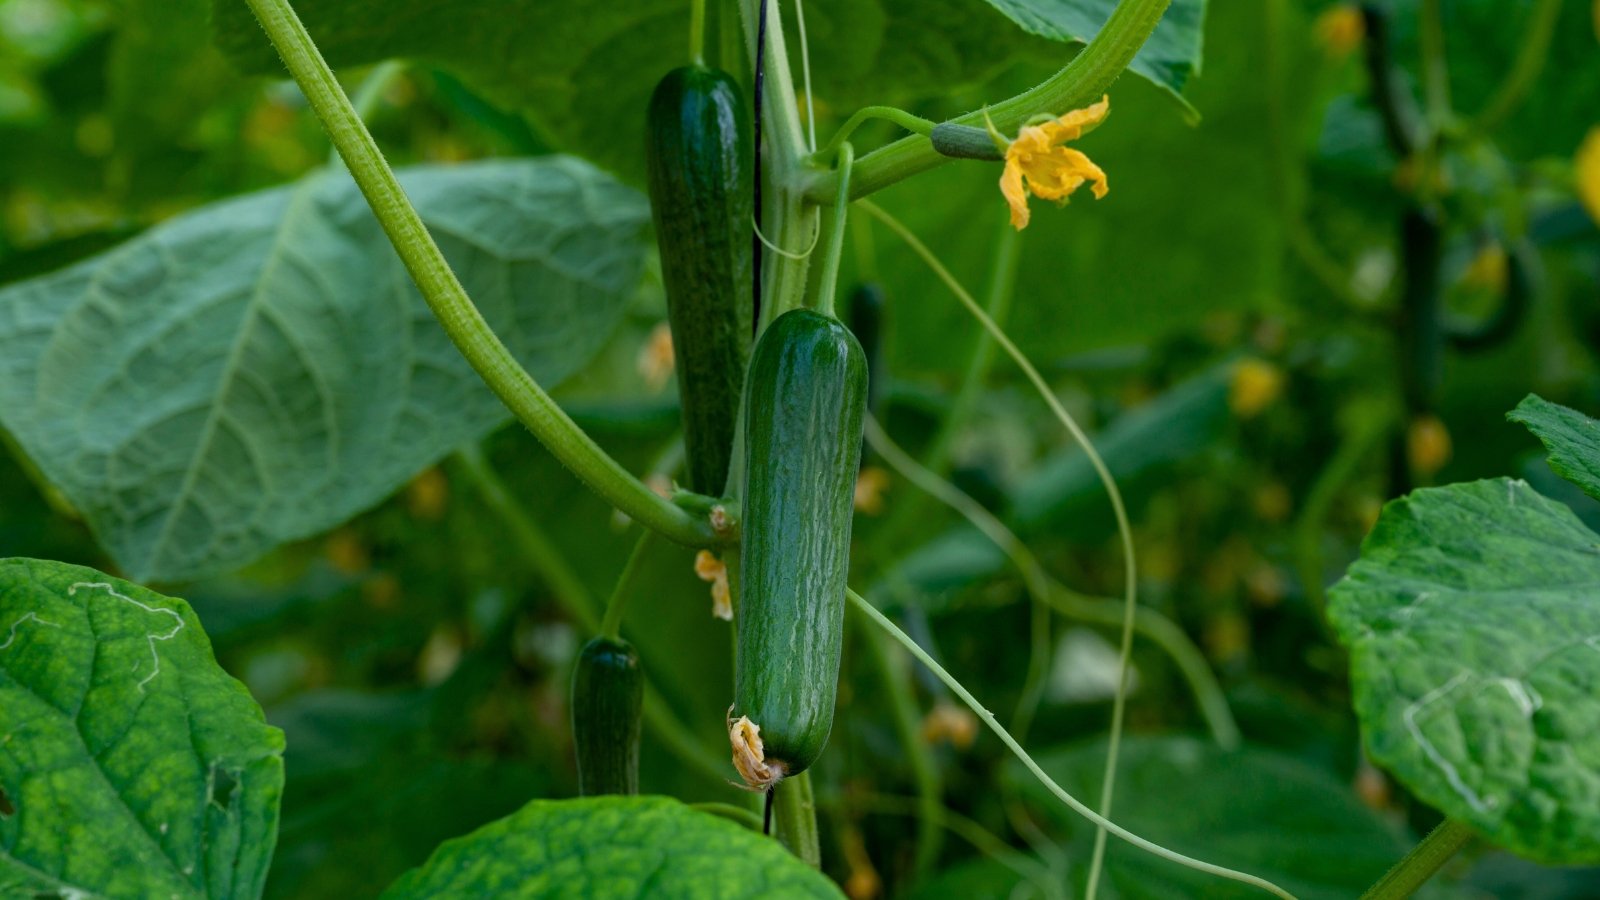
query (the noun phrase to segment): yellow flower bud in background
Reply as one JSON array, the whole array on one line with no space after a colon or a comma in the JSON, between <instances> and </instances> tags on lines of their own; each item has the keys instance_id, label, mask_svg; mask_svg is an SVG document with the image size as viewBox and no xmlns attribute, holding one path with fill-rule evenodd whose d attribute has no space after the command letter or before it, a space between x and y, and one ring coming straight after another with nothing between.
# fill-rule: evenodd
<instances>
[{"instance_id":1,"label":"yellow flower bud in background","mask_svg":"<svg viewBox=\"0 0 1600 900\"><path fill-rule=\"evenodd\" d=\"M1431 476L1440 470L1449 460L1452 454L1451 438L1443 422L1436 416L1429 414L1419 416L1412 420L1407 430L1407 457L1413 470L1421 476Z\"/></svg>"},{"instance_id":2,"label":"yellow flower bud in background","mask_svg":"<svg viewBox=\"0 0 1600 900\"><path fill-rule=\"evenodd\" d=\"M1240 361L1234 369L1229 392L1229 407L1238 418L1249 419L1261 413L1281 395L1285 381L1283 372L1276 366L1268 361L1253 358Z\"/></svg>"},{"instance_id":3,"label":"yellow flower bud in background","mask_svg":"<svg viewBox=\"0 0 1600 900\"><path fill-rule=\"evenodd\" d=\"M1313 28L1318 43L1327 57L1335 59L1345 57L1359 48L1365 36L1365 24L1360 10L1353 4L1339 4L1324 10L1316 19Z\"/></svg>"}]
</instances>

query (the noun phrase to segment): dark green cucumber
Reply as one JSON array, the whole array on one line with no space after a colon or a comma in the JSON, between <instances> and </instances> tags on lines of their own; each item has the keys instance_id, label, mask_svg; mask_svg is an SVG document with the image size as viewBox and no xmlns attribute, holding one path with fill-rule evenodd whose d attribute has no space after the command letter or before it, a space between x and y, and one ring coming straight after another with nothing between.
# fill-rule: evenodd
<instances>
[{"instance_id":1,"label":"dark green cucumber","mask_svg":"<svg viewBox=\"0 0 1600 900\"><path fill-rule=\"evenodd\" d=\"M636 794L638 790L638 773L642 707L643 679L637 653L629 643L618 638L597 637L584 646L579 655L573 679L571 701L572 722L581 793L586 796L608 794Z\"/></svg>"},{"instance_id":2,"label":"dark green cucumber","mask_svg":"<svg viewBox=\"0 0 1600 900\"><path fill-rule=\"evenodd\" d=\"M671 71L660 81L650 101L647 125L648 180L673 340L689 470L689 488L720 497L725 487L731 457L751 324L751 261L752 183L749 115L737 84L727 73L692 65Z\"/></svg>"},{"instance_id":3,"label":"dark green cucumber","mask_svg":"<svg viewBox=\"0 0 1600 900\"><path fill-rule=\"evenodd\" d=\"M858 340L837 320L806 310L793 310L777 318L762 335L752 355L747 381L745 456L734 717L744 716L760 728L766 763L788 776L804 770L817 758L828 739L834 711L841 647L855 483L859 462L867 388L866 362Z\"/></svg>"}]
</instances>

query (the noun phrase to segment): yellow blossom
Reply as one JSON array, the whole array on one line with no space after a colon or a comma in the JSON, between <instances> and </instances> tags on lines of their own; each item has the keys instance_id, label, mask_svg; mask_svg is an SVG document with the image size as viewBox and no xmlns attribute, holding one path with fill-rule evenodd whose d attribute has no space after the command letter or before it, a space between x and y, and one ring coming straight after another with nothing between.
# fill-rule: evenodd
<instances>
[{"instance_id":1,"label":"yellow blossom","mask_svg":"<svg viewBox=\"0 0 1600 900\"><path fill-rule=\"evenodd\" d=\"M854 508L867 516L877 516L884 510L884 496L889 486L889 476L883 469L873 466L865 466L860 472L854 488Z\"/></svg>"},{"instance_id":2,"label":"yellow blossom","mask_svg":"<svg viewBox=\"0 0 1600 900\"><path fill-rule=\"evenodd\" d=\"M969 748L976 737L978 726L976 719L968 710L941 699L926 715L922 723L921 736L924 742L931 744L944 741L960 751Z\"/></svg>"},{"instance_id":3,"label":"yellow blossom","mask_svg":"<svg viewBox=\"0 0 1600 900\"><path fill-rule=\"evenodd\" d=\"M1253 358L1247 358L1239 362L1234 369L1229 392L1229 405L1234 414L1241 419L1249 419L1259 414L1272 404L1282 393L1285 379L1281 370L1270 362Z\"/></svg>"},{"instance_id":4,"label":"yellow blossom","mask_svg":"<svg viewBox=\"0 0 1600 900\"><path fill-rule=\"evenodd\" d=\"M713 616L726 621L732 621L731 591L726 565L712 553L706 550L701 550L696 555L694 565L696 576L712 584L711 591L713 602Z\"/></svg>"},{"instance_id":5,"label":"yellow blossom","mask_svg":"<svg viewBox=\"0 0 1600 900\"><path fill-rule=\"evenodd\" d=\"M1019 230L1027 226L1030 216L1027 199L1030 194L1044 199L1064 202L1080 186L1088 182L1096 199L1104 198L1108 190L1106 173L1079 150L1065 146L1065 142L1077 139L1101 123L1109 112L1109 97L1103 97L1100 101L1086 108L1071 111L1054 120L1037 125L1024 126L1006 150L1005 168L1000 183L1001 190L1010 207L1012 225Z\"/></svg>"},{"instance_id":6,"label":"yellow blossom","mask_svg":"<svg viewBox=\"0 0 1600 900\"><path fill-rule=\"evenodd\" d=\"M1452 454L1452 443L1448 429L1436 415L1424 414L1413 419L1408 426L1406 438L1408 460L1413 470L1423 477L1429 477L1439 471L1449 460Z\"/></svg>"},{"instance_id":7,"label":"yellow blossom","mask_svg":"<svg viewBox=\"0 0 1600 900\"><path fill-rule=\"evenodd\" d=\"M1580 200L1596 223L1600 225L1600 124L1591 128L1576 155L1575 162L1577 189ZM1597 31L1600 31L1600 0L1596 1Z\"/></svg>"},{"instance_id":8,"label":"yellow blossom","mask_svg":"<svg viewBox=\"0 0 1600 900\"><path fill-rule=\"evenodd\" d=\"M667 322L661 322L652 331L640 349L636 363L638 372L652 392L660 391L672 374L675 360L671 332Z\"/></svg>"},{"instance_id":9,"label":"yellow blossom","mask_svg":"<svg viewBox=\"0 0 1600 900\"><path fill-rule=\"evenodd\" d=\"M1365 35L1365 24L1360 10L1354 4L1338 4L1323 11L1316 19L1314 26L1316 37L1325 54L1331 58L1345 57L1359 47Z\"/></svg>"}]
</instances>

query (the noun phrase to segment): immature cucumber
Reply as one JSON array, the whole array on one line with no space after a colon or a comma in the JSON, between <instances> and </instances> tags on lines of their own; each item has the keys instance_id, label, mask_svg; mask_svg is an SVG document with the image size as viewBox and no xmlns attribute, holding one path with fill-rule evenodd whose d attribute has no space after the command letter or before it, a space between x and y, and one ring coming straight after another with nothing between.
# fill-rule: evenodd
<instances>
[{"instance_id":1,"label":"immature cucumber","mask_svg":"<svg viewBox=\"0 0 1600 900\"><path fill-rule=\"evenodd\" d=\"M689 470L689 488L719 497L724 490L732 451L745 360L751 329L751 252L752 190L748 114L737 84L727 73L692 65L670 71L656 87L649 106L647 126L648 179L673 340Z\"/></svg>"},{"instance_id":2,"label":"immature cucumber","mask_svg":"<svg viewBox=\"0 0 1600 900\"><path fill-rule=\"evenodd\" d=\"M607 794L636 794L638 790L638 773L643 681L637 654L629 642L598 636L583 647L574 673L571 699L572 721L581 794L585 796Z\"/></svg>"},{"instance_id":3,"label":"immature cucumber","mask_svg":"<svg viewBox=\"0 0 1600 900\"><path fill-rule=\"evenodd\" d=\"M837 320L806 310L792 310L777 318L762 335L752 355L747 382L741 565L734 708L730 712L730 733L740 771L753 786L763 786L808 768L824 748L831 729L839 669L854 490L862 438L868 379L864 355L858 340ZM741 744L748 748L759 739L761 749L739 764ZM757 736L743 726L745 718L760 730Z\"/></svg>"}]
</instances>

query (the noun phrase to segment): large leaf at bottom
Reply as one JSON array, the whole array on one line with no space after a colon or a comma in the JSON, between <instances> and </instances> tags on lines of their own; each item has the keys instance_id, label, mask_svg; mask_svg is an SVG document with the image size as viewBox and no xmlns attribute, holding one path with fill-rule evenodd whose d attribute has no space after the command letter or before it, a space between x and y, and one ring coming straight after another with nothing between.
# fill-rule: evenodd
<instances>
[{"instance_id":1,"label":"large leaf at bottom","mask_svg":"<svg viewBox=\"0 0 1600 900\"><path fill-rule=\"evenodd\" d=\"M389 900L451 896L542 897L761 898L831 898L843 896L825 876L805 865L776 842L728 821L663 797L610 797L557 801L533 801L515 814L441 846L425 865L405 875L383 894Z\"/></svg>"},{"instance_id":2,"label":"large leaf at bottom","mask_svg":"<svg viewBox=\"0 0 1600 900\"><path fill-rule=\"evenodd\" d=\"M1178 737L1129 737L1123 741L1112 819L1140 835L1191 856L1268 878L1304 900L1344 900L1358 895L1406 851L1405 843L1372 811L1363 806L1350 789L1323 770L1274 751L1249 747L1229 752L1198 738ZM1185 869L1111 838L1107 855L1107 878L1119 897L1182 900L1186 898L1260 898L1259 889ZM1042 754L1038 761L1065 789L1090 802L1099 795L1106 749L1104 740ZM1074 858L1087 859L1094 829L1064 807L1018 764L1007 770L1033 806L1072 833Z\"/></svg>"},{"instance_id":3,"label":"large leaf at bottom","mask_svg":"<svg viewBox=\"0 0 1600 900\"><path fill-rule=\"evenodd\" d=\"M254 898L260 895L275 840L283 777L281 733L265 724L262 712L243 687L218 667L196 617L185 603L83 567L36 560L0 559L0 788L7 802L0 816L0 896L203 898Z\"/></svg>"},{"instance_id":4,"label":"large leaf at bottom","mask_svg":"<svg viewBox=\"0 0 1600 900\"><path fill-rule=\"evenodd\" d=\"M119 564L140 581L187 579L245 564L281 543L320 532L375 503L442 455L503 423L508 414L446 339L348 175L326 171L289 186L215 204L171 221L116 249L56 274L0 289L0 420L49 479L72 501ZM575 159L547 158L407 170L400 178L467 290L510 349L548 387L582 366L608 338L640 280L649 209L641 196Z\"/></svg>"},{"instance_id":5,"label":"large leaf at bottom","mask_svg":"<svg viewBox=\"0 0 1600 900\"><path fill-rule=\"evenodd\" d=\"M1388 504L1346 577L1329 592L1329 613L1341 641L1351 650L1355 704L1370 754L1424 800L1508 849L1548 863L1600 862L1600 650L1600 540L1567 507L1539 495L1520 480L1494 479L1416 492Z\"/></svg>"}]
</instances>

